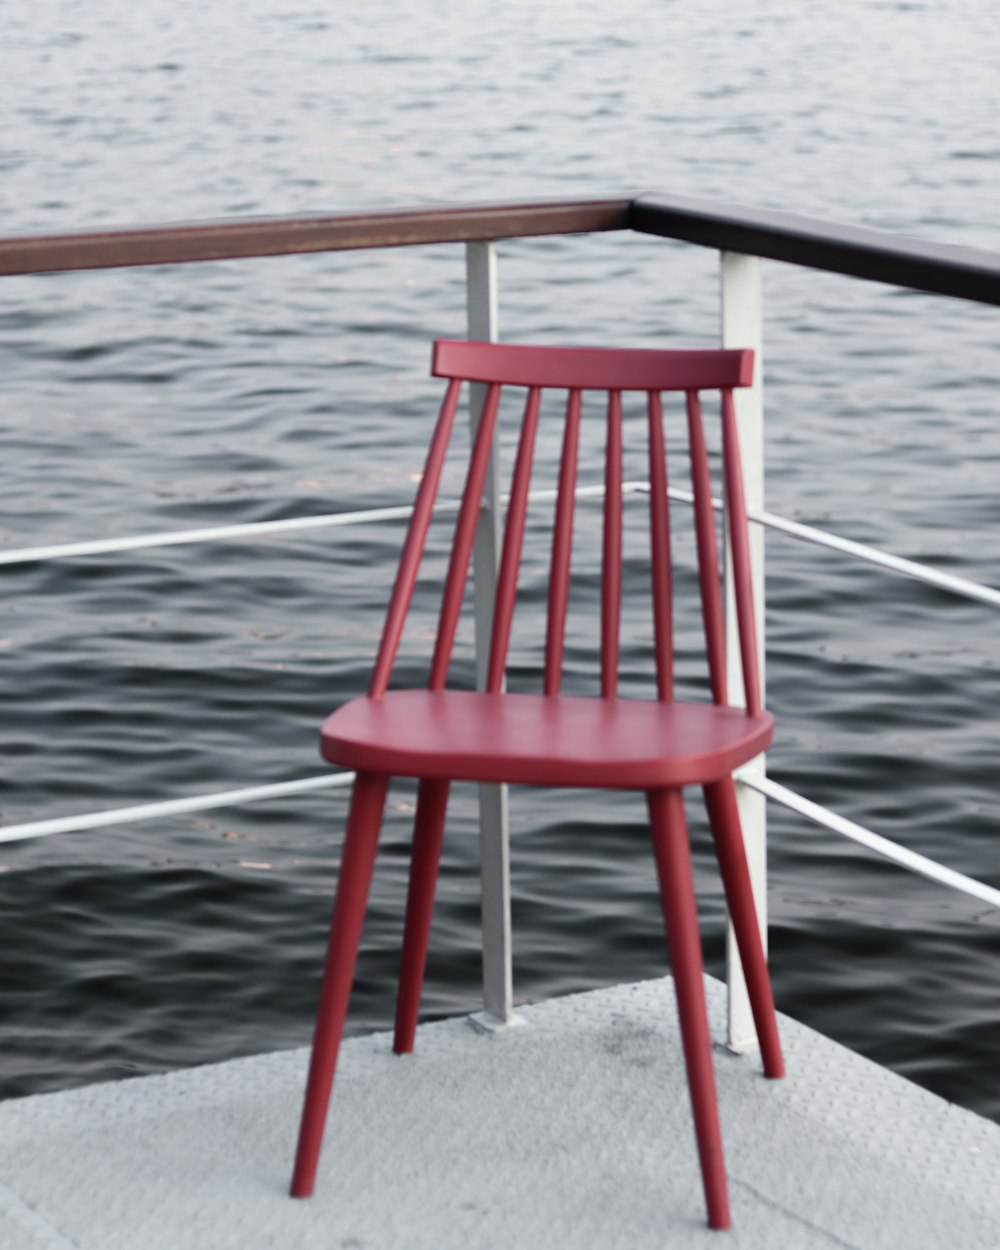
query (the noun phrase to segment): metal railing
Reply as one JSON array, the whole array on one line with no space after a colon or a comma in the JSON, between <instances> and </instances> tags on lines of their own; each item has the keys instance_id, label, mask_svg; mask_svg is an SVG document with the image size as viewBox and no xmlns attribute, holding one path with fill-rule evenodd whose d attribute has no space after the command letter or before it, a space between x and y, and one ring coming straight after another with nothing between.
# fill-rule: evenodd
<instances>
[{"instance_id":1,"label":"metal railing","mask_svg":"<svg viewBox=\"0 0 1000 1250\"><path fill-rule=\"evenodd\" d=\"M627 230L708 246L721 252L721 336L723 345L763 349L760 260L764 258L964 300L1000 306L1000 256L977 249L937 245L854 227L837 226L807 218L662 195L631 198L484 205L77 232L70 234L0 238L0 275L212 261L313 252L464 242L467 246L468 336L482 340L498 337L495 239ZM766 512L763 506L763 402L758 368L755 388L740 395L740 421L750 517L755 524L752 550L763 674L763 531L764 526L994 607L1000 607L999 591ZM763 757L740 772L739 796L754 884L766 933L765 797L910 869L997 907L1000 891L920 856L766 778ZM512 1011L506 799L502 787L481 788L484 1005L489 1016L508 1021ZM0 553L0 564L7 565L184 543L246 540L322 527L339 527L408 517L409 507L397 507L30 548ZM351 774L327 775L0 828L0 841L11 841L251 802L347 785ZM491 473L475 550L477 651L484 656L496 562L496 530L503 501ZM739 1049L753 1043L753 1030L737 958L730 941L729 1042ZM478 420L478 397L473 395L471 421ZM685 501L687 492L674 489L671 496ZM738 666L738 648L730 647L733 665ZM632 491L648 489L645 483L630 483Z\"/></svg>"}]
</instances>

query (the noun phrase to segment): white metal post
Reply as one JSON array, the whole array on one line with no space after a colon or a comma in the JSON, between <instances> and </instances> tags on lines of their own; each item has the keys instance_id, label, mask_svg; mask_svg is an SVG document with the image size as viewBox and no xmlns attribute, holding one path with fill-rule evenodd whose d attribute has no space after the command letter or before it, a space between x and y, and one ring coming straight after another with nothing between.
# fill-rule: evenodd
<instances>
[{"instance_id":1,"label":"white metal post","mask_svg":"<svg viewBox=\"0 0 1000 1250\"><path fill-rule=\"evenodd\" d=\"M764 500L763 449L763 346L761 268L760 257L721 252L721 298L722 346L754 349L755 358L753 387L734 391L748 511L761 512ZM738 782L737 797L755 901L766 953L767 932L766 814L764 797ZM753 1049L757 1039L732 925L727 933L728 1043L735 1050ZM763 528L750 526L750 551L762 694L765 686L764 611L765 604ZM729 699L742 703L743 693L731 565L727 543L726 572L727 663ZM747 776L764 777L765 759L763 753L741 770Z\"/></svg>"},{"instance_id":2,"label":"white metal post","mask_svg":"<svg viewBox=\"0 0 1000 1250\"><path fill-rule=\"evenodd\" d=\"M479 786L481 877L482 958L484 1013L475 1020L484 1027L511 1023L513 1016L509 860L508 790L504 785L486 784ZM500 518L496 441L488 470L474 545L474 604L477 689L485 688L498 561ZM498 341L497 271L495 242L471 242L466 245L468 338L475 340ZM486 387L478 383L471 388L470 419L473 433L478 425L486 392Z\"/></svg>"}]
</instances>

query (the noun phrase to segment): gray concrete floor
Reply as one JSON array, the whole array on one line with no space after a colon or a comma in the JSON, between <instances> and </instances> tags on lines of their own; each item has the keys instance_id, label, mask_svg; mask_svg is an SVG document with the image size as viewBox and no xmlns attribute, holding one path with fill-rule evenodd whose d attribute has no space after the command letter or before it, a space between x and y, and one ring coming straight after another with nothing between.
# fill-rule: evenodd
<instances>
[{"instance_id":1,"label":"gray concrete floor","mask_svg":"<svg viewBox=\"0 0 1000 1250\"><path fill-rule=\"evenodd\" d=\"M460 1019L422 1027L413 1057L394 1057L386 1034L353 1040L344 1046L316 1196L305 1203L285 1197L308 1054L302 1051L265 1055L205 1068L0 1104L0 1247L6 1250L385 1250L584 1247L858 1248L997 1250L1000 1245L1000 1127L952 1106L788 1019L780 1021L789 1072L786 1081L766 1082L756 1061L717 1049L716 1064L735 1227L721 1234L706 1229L670 978L584 994L521 1009L524 1026L485 1036ZM708 982L714 1034L723 1034L724 990Z\"/></svg>"}]
</instances>

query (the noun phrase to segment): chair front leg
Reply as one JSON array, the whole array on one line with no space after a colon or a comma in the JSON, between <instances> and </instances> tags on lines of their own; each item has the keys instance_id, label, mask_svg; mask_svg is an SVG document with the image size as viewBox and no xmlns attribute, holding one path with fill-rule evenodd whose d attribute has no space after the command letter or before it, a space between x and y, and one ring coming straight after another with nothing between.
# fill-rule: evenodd
<instances>
[{"instance_id":1,"label":"chair front leg","mask_svg":"<svg viewBox=\"0 0 1000 1250\"><path fill-rule=\"evenodd\" d=\"M678 1011L709 1223L712 1229L730 1228L731 1221L704 988L702 956L687 828L681 792L672 789L651 791L647 797L668 944L676 992Z\"/></svg>"},{"instance_id":2,"label":"chair front leg","mask_svg":"<svg viewBox=\"0 0 1000 1250\"><path fill-rule=\"evenodd\" d=\"M312 1195L338 1053L349 1001L387 791L388 776L359 773L354 786L329 937L329 941L291 1190L292 1197L307 1197Z\"/></svg>"},{"instance_id":3,"label":"chair front leg","mask_svg":"<svg viewBox=\"0 0 1000 1250\"><path fill-rule=\"evenodd\" d=\"M419 786L416 812L395 1024L393 1050L398 1054L410 1053L413 1048L425 967L449 788L448 780L423 779Z\"/></svg>"},{"instance_id":4,"label":"chair front leg","mask_svg":"<svg viewBox=\"0 0 1000 1250\"><path fill-rule=\"evenodd\" d=\"M726 779L704 786L704 796L712 830L729 913L736 939L759 1043L765 1075L772 1079L783 1078L785 1071L777 1027L773 997L757 916L733 779Z\"/></svg>"}]
</instances>

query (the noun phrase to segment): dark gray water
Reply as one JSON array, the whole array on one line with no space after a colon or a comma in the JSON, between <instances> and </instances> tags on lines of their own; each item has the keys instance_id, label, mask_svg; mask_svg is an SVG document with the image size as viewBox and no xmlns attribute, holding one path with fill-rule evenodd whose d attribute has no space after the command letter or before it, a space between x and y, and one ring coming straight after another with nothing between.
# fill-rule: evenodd
<instances>
[{"instance_id":1,"label":"dark gray water","mask_svg":"<svg viewBox=\"0 0 1000 1250\"><path fill-rule=\"evenodd\" d=\"M0 57L2 231L453 201L616 193L643 188L744 200L956 242L998 246L997 31L985 0L948 4L741 5L568 2L406 6L387 0L343 11L258 0L210 5L40 2L7 17ZM441 248L4 281L0 288L3 545L18 545L392 504L409 498L438 389L426 379L430 340L464 332L463 250ZM316 725L337 701L362 690L401 532L388 525L263 543L175 549L6 570L0 623L4 824L317 772ZM346 801L329 795L4 847L0 856L0 1092L10 1096L307 1042ZM768 507L989 583L999 582L997 312L771 265L766 268ZM769 768L778 779L921 852L998 885L996 826L999 671L990 611L772 537L768 547L768 699L780 725ZM780 1008L983 1114L1000 1117L1000 917L774 810L771 817L772 968ZM641 804L629 798L521 792L512 804L517 995L529 999L662 972L664 952ZM507 340L697 346L716 341L715 256L628 235L509 243L501 247L502 333ZM472 794L455 795L425 997L431 1016L474 1009L478 990L476 843ZM413 792L399 786L392 797L351 1020L357 1030L386 1025L391 1009ZM721 971L721 900L700 822L694 827L709 968ZM570 681L582 680L590 621L585 575L575 612ZM638 686L649 655L634 629L625 680ZM530 615L516 664L531 667L534 644Z\"/></svg>"}]
</instances>

